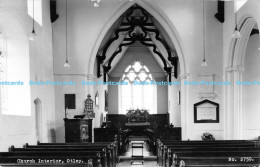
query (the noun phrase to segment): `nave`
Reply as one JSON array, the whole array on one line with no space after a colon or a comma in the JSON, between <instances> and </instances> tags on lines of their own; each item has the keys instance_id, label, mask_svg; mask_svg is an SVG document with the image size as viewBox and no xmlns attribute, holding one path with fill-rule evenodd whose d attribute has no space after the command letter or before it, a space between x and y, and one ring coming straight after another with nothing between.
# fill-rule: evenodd
<instances>
[{"instance_id":1,"label":"nave","mask_svg":"<svg viewBox=\"0 0 260 167\"><path fill-rule=\"evenodd\" d=\"M67 129L65 139L66 143L43 143L39 142L35 145L26 143L22 149L11 145L9 152L0 152L0 166L6 166L64 166L105 167L183 167L193 167L197 166L206 167L214 166L229 167L241 166L246 167L260 166L260 140L216 140L211 134L207 133L203 134L202 140L181 140L180 128L172 127L167 120L169 115L151 115L147 113L142 113L138 110L126 115L107 115L107 122L100 128L94 128L94 142L92 142L87 133L88 128L92 121L81 118L72 120L65 119L65 128ZM71 133L71 128L76 132L76 129L79 129L80 138L77 142L77 133ZM118 129L116 125L124 125ZM77 124L79 122L82 124Z\"/></svg>"},{"instance_id":2,"label":"nave","mask_svg":"<svg viewBox=\"0 0 260 167\"><path fill-rule=\"evenodd\" d=\"M149 147L147 143L143 141L136 141L134 142L143 143L143 148L132 148L132 144L131 142L126 152L120 156L118 157L119 161L117 166L120 167L127 167L131 166L136 167L157 167L157 158L156 156L150 148L149 150ZM133 160L132 156L134 155L142 155L143 157L139 160Z\"/></svg>"},{"instance_id":3,"label":"nave","mask_svg":"<svg viewBox=\"0 0 260 167\"><path fill-rule=\"evenodd\" d=\"M139 140L130 142L131 146L127 151L120 155L117 142L109 143L102 142L90 143L42 143L38 142L37 145L31 145L27 143L23 148L16 148L12 146L9 152L0 152L0 165L17 167L24 166L56 166L60 167L64 166L99 167L179 167L209 167L213 166L224 167L256 167L260 165L260 141L239 140L203 141L163 141L157 140L156 155L150 152L152 152L147 144L143 141ZM140 150L132 151L138 147L133 148L138 144L142 144L143 148L139 147L137 148Z\"/></svg>"}]
</instances>

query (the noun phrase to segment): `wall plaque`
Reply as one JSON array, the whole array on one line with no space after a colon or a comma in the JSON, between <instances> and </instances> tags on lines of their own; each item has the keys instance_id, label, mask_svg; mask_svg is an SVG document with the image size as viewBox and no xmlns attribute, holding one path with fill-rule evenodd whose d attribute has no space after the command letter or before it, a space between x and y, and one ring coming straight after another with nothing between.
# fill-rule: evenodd
<instances>
[{"instance_id":1,"label":"wall plaque","mask_svg":"<svg viewBox=\"0 0 260 167\"><path fill-rule=\"evenodd\" d=\"M204 98L205 99L213 99L217 96L216 95L214 92L214 85L201 84L197 86L198 90L198 97L202 99ZM214 82L214 74L200 74L198 80L201 82L209 83Z\"/></svg>"},{"instance_id":2,"label":"wall plaque","mask_svg":"<svg viewBox=\"0 0 260 167\"><path fill-rule=\"evenodd\" d=\"M204 100L195 104L194 105L194 123L219 123L219 104L212 101L205 99L207 100Z\"/></svg>"}]
</instances>

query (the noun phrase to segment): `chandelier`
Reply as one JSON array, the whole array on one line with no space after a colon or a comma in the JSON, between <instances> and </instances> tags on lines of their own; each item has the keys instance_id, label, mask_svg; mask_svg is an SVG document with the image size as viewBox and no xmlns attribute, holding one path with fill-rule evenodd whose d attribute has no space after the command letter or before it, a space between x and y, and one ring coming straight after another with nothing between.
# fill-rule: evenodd
<instances>
[{"instance_id":1,"label":"chandelier","mask_svg":"<svg viewBox=\"0 0 260 167\"><path fill-rule=\"evenodd\" d=\"M100 5L101 0L90 0L93 4L94 7L99 7ZM128 1L132 1L134 0L130 0ZM121 1L123 0L118 0Z\"/></svg>"},{"instance_id":2,"label":"chandelier","mask_svg":"<svg viewBox=\"0 0 260 167\"><path fill-rule=\"evenodd\" d=\"M92 4L93 2L94 7L99 7L99 2L100 4L101 0L91 0Z\"/></svg>"}]
</instances>

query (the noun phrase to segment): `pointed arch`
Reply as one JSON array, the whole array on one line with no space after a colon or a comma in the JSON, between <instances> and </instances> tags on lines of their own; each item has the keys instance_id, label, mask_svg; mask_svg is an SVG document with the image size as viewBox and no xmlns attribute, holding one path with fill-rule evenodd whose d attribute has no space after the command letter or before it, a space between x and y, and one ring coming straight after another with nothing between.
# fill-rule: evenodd
<instances>
[{"instance_id":1,"label":"pointed arch","mask_svg":"<svg viewBox=\"0 0 260 167\"><path fill-rule=\"evenodd\" d=\"M236 44L234 50L233 60L232 63L233 66L237 66L241 65L242 66L244 65L244 61L246 48L249 38L251 32L253 28L257 23L255 19L251 16L250 15L246 15L240 19L239 23L240 33L241 33L241 37L237 39Z\"/></svg>"},{"instance_id":2,"label":"pointed arch","mask_svg":"<svg viewBox=\"0 0 260 167\"><path fill-rule=\"evenodd\" d=\"M237 39L232 39L231 42L227 63L227 67L225 73L227 80L234 82L242 80L242 74L244 67L244 62L246 49L251 31L257 23L255 19L251 15L247 15L242 16L239 20L238 25L238 29L241 33L241 37ZM243 120L242 87L242 85L232 84L233 85L226 88L225 101L225 107L227 111L225 114L225 139L241 139L243 135ZM230 122L233 122L233 125L230 125Z\"/></svg>"},{"instance_id":3,"label":"pointed arch","mask_svg":"<svg viewBox=\"0 0 260 167\"><path fill-rule=\"evenodd\" d=\"M40 99L38 98L37 97L34 101L35 109L35 132L36 132L35 134L38 141L41 141L42 139L42 103Z\"/></svg>"},{"instance_id":4,"label":"pointed arch","mask_svg":"<svg viewBox=\"0 0 260 167\"><path fill-rule=\"evenodd\" d=\"M163 10L158 7L154 7L149 1L135 0L135 2L127 1L122 3L122 5L118 7L115 11L116 11L105 25L96 40L93 48L92 48L90 57L86 71L88 72L88 75L95 76L94 71L94 66L98 50L106 34L110 28L123 13L133 5L136 4L142 7L154 17L161 25L165 30L174 46L175 47L179 62L180 75L179 76L182 83L189 77L189 73L188 60L185 58L184 47L181 37L176 28L170 19ZM182 139L187 139L188 130L186 124L188 118L187 116L188 107L185 106L189 101L189 85L185 86L181 86L181 102L182 100L181 107L181 119L182 135ZM183 85L185 84L180 84Z\"/></svg>"}]
</instances>

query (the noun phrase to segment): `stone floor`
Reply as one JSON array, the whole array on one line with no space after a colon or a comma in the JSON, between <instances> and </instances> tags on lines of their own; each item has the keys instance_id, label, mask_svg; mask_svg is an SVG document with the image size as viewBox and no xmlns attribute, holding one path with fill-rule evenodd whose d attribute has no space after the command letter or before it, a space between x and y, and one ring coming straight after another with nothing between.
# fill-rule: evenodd
<instances>
[{"instance_id":1,"label":"stone floor","mask_svg":"<svg viewBox=\"0 0 260 167\"><path fill-rule=\"evenodd\" d=\"M144 155L143 161L141 160L132 160L132 154L135 155L141 155L142 153L142 149L140 148L134 148L134 150L131 148L132 143L130 143L130 145L128 149L124 155L120 156L119 157L119 162L117 166L118 167L158 167L156 159L156 157L149 149L146 143L144 141L143 147L144 145L143 152L143 157ZM139 141L135 141L135 142L140 143ZM132 152L133 150L134 152Z\"/></svg>"}]
</instances>

